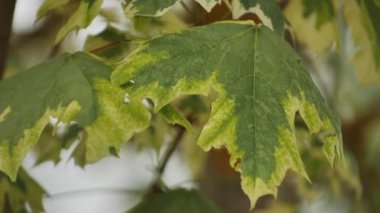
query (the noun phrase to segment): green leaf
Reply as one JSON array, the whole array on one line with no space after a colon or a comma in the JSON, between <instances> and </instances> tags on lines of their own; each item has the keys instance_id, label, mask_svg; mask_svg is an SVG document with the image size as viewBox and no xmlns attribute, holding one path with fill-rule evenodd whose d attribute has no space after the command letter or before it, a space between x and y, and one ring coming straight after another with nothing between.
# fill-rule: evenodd
<instances>
[{"instance_id":1,"label":"green leaf","mask_svg":"<svg viewBox=\"0 0 380 213\"><path fill-rule=\"evenodd\" d=\"M133 213L145 213L149 212L162 213L179 213L177 212L186 213L201 213L199 212L216 213L221 212L216 206L204 198L199 192L194 190L177 189L175 190L159 194L139 204L128 212Z\"/></svg>"},{"instance_id":2,"label":"green leaf","mask_svg":"<svg viewBox=\"0 0 380 213\"><path fill-rule=\"evenodd\" d=\"M79 5L78 9L73 13L66 23L61 29L58 33L56 40L56 41L60 41L66 34L72 30L78 30L78 29L87 27L89 25L99 12L101 6L103 2L103 0L82 0Z\"/></svg>"},{"instance_id":3,"label":"green leaf","mask_svg":"<svg viewBox=\"0 0 380 213\"><path fill-rule=\"evenodd\" d=\"M335 13L334 12L334 6L332 1L330 0L302 0L303 5L304 7L303 11L303 15L304 17L308 17L312 15L314 12L316 15L316 27L319 28L324 24L330 21L334 18Z\"/></svg>"},{"instance_id":4,"label":"green leaf","mask_svg":"<svg viewBox=\"0 0 380 213\"><path fill-rule=\"evenodd\" d=\"M209 108L208 104L205 103L205 98L197 95L186 96L183 100L180 101L179 108L182 111L193 112L199 114L209 113Z\"/></svg>"},{"instance_id":5,"label":"green leaf","mask_svg":"<svg viewBox=\"0 0 380 213\"><path fill-rule=\"evenodd\" d=\"M281 35L283 34L285 25L285 19L281 10L277 4L274 0L232 0L232 10L233 18L237 19L246 13L253 13L257 15L263 23L265 25Z\"/></svg>"},{"instance_id":6,"label":"green leaf","mask_svg":"<svg viewBox=\"0 0 380 213\"><path fill-rule=\"evenodd\" d=\"M21 169L19 173L19 177L15 184L18 184L23 189L25 194L26 194L26 200L30 206L33 213L34 212L39 212L43 211L43 206L42 199L46 191L23 169Z\"/></svg>"},{"instance_id":7,"label":"green leaf","mask_svg":"<svg viewBox=\"0 0 380 213\"><path fill-rule=\"evenodd\" d=\"M158 114L154 114L151 119L150 126L145 130L134 135L133 140L139 147L152 147L158 152L160 152L162 145L167 140L168 136L173 137L174 129L169 125L179 125L185 128L193 134L193 128L189 121L178 111L173 107L170 104L165 106L160 110Z\"/></svg>"},{"instance_id":8,"label":"green leaf","mask_svg":"<svg viewBox=\"0 0 380 213\"><path fill-rule=\"evenodd\" d=\"M47 125L41 134L38 143L35 145L33 150L36 152L36 160L35 164L37 165L47 161L52 161L56 164L60 162L61 159L60 154L62 149L68 149L72 145L75 140L79 140L79 134L82 129L77 126L79 125L70 125L69 127L65 128L63 133L58 135L53 133L56 131L52 125ZM74 158L74 162L79 165L83 164L79 163L82 159L75 158L77 156L71 156ZM76 151L80 148L78 146L75 151Z\"/></svg>"},{"instance_id":9,"label":"green leaf","mask_svg":"<svg viewBox=\"0 0 380 213\"><path fill-rule=\"evenodd\" d=\"M33 213L34 212L42 212L43 210L42 199L44 194L46 194L45 190L31 177L27 173L23 168L18 175L16 182L12 183L7 176L0 172L0 212L27 212L24 204L28 203Z\"/></svg>"},{"instance_id":10,"label":"green leaf","mask_svg":"<svg viewBox=\"0 0 380 213\"><path fill-rule=\"evenodd\" d=\"M134 10L134 14L140 16L160 16L163 14L172 7L173 7L178 0L136 0L132 2L132 9Z\"/></svg>"},{"instance_id":11,"label":"green leaf","mask_svg":"<svg viewBox=\"0 0 380 213\"><path fill-rule=\"evenodd\" d=\"M342 148L339 118L330 111L306 70L302 66L298 57L291 47L277 34L265 27L255 27L252 22L223 22L166 35L146 42L126 59L112 74L111 79L116 84L121 85L130 80L136 82L127 89L134 97L151 99L155 105L155 111L158 111L178 96L189 94L208 94L211 89L215 90L220 94L212 105L211 115L198 140L198 144L207 151L213 147L218 148L225 146L231 155L230 165L241 173L242 187L254 206L258 197L265 194L275 194L287 170L292 169L307 177L303 163L300 156L295 137L294 118L298 111L306 123L310 132L314 134L322 133L324 145L322 149L331 165L333 164L335 157L342 158Z\"/></svg>"},{"instance_id":12,"label":"green leaf","mask_svg":"<svg viewBox=\"0 0 380 213\"><path fill-rule=\"evenodd\" d=\"M37 15L38 19L39 19L46 15L53 10L58 8L69 3L71 1L69 0L45 0L43 4L40 7L37 13Z\"/></svg>"},{"instance_id":13,"label":"green leaf","mask_svg":"<svg viewBox=\"0 0 380 213\"><path fill-rule=\"evenodd\" d=\"M127 55L130 51L130 47L131 45L127 42L125 42L127 38L126 38L125 34L116 29L111 26L109 26L102 32L96 35L90 35L88 36L84 45L84 51L91 52L106 61L110 64L118 62L122 57ZM103 48L107 46L109 48Z\"/></svg>"},{"instance_id":14,"label":"green leaf","mask_svg":"<svg viewBox=\"0 0 380 213\"><path fill-rule=\"evenodd\" d=\"M38 143L33 147L33 151L35 151L37 156L36 155L36 160L35 164L37 165L47 161L53 161L56 165L61 159L60 154L62 149L64 148L64 143L57 136L53 134L54 130L54 127L50 125L47 125L41 134Z\"/></svg>"},{"instance_id":15,"label":"green leaf","mask_svg":"<svg viewBox=\"0 0 380 213\"><path fill-rule=\"evenodd\" d=\"M79 0L75 1L65 0L46 0L40 8L38 12L38 19L45 15L52 10L57 9L64 6L68 6L70 10L70 14L67 21L59 31L56 38L56 43L62 40L66 35L68 33L73 30L78 30L78 29L87 27L98 14L100 10L103 0ZM75 9L71 9L74 3L76 5Z\"/></svg>"},{"instance_id":16,"label":"green leaf","mask_svg":"<svg viewBox=\"0 0 380 213\"><path fill-rule=\"evenodd\" d=\"M192 130L192 126L188 120L179 112L173 107L170 105L165 105L160 111L160 113L168 123L173 125L177 124L182 126L186 128L186 129L190 131Z\"/></svg>"},{"instance_id":17,"label":"green leaf","mask_svg":"<svg viewBox=\"0 0 380 213\"><path fill-rule=\"evenodd\" d=\"M380 68L380 14L380 0L358 0L359 3L361 8L363 21L369 37L372 47L373 56L376 64L376 67Z\"/></svg>"},{"instance_id":18,"label":"green leaf","mask_svg":"<svg viewBox=\"0 0 380 213\"><path fill-rule=\"evenodd\" d=\"M160 153L162 146L169 136L172 137L174 134L173 130L167 122L163 117L162 115L158 114L154 114L151 119L151 123L150 126L143 131L138 133L134 134L132 141L136 144L139 149L149 147L147 148L152 148L158 153Z\"/></svg>"},{"instance_id":19,"label":"green leaf","mask_svg":"<svg viewBox=\"0 0 380 213\"><path fill-rule=\"evenodd\" d=\"M65 54L57 58L38 65L6 80L0 82L0 169L10 176L13 181L16 176L17 171L26 153L38 140L41 134L51 117L56 117L59 121L69 124L74 120L79 127L84 128L85 132L82 143L86 144L86 152L85 156L86 162L92 162L109 153L109 148L113 147L117 150L131 137L133 132L144 129L148 124L150 114L139 101L131 99L129 104L124 103L125 91L113 85L108 81L112 70L103 63L84 53L77 53L72 55Z\"/></svg>"}]
</instances>

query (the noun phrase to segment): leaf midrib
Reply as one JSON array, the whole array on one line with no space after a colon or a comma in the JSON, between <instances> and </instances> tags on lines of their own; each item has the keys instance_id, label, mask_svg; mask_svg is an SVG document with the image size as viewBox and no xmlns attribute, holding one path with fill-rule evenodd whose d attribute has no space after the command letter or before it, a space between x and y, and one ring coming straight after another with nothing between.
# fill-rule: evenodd
<instances>
[{"instance_id":1,"label":"leaf midrib","mask_svg":"<svg viewBox=\"0 0 380 213\"><path fill-rule=\"evenodd\" d=\"M252 103L253 113L253 120L254 124L253 131L253 152L254 154L253 171L256 171L257 169L257 155L255 154L257 149L256 144L257 144L256 137L256 109L255 105L256 99L256 69L257 49L258 35L258 31L257 29L255 33L254 50L254 54L253 73L253 99Z\"/></svg>"}]
</instances>

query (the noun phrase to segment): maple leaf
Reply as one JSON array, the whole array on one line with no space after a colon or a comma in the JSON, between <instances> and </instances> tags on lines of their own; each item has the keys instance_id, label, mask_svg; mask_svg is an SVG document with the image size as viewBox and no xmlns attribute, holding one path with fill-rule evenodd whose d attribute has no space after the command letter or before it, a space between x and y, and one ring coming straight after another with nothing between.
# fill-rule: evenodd
<instances>
[{"instance_id":1,"label":"maple leaf","mask_svg":"<svg viewBox=\"0 0 380 213\"><path fill-rule=\"evenodd\" d=\"M89 55L82 53L76 53L72 55L65 54L49 61L45 62L5 80L0 82L0 169L10 176L14 180L20 165L26 153L38 140L45 127L53 116L67 125L73 122L85 130L85 136L83 142L85 149L85 162L92 162L109 153L110 148L117 150L131 137L132 133L146 128L149 124L150 114L139 101L131 99L129 105L124 103L125 90L111 84L109 78L111 71L109 67Z\"/></svg>"},{"instance_id":2,"label":"maple leaf","mask_svg":"<svg viewBox=\"0 0 380 213\"><path fill-rule=\"evenodd\" d=\"M331 111L324 101L308 73L303 67L296 53L278 34L263 26L257 27L251 22L222 22L165 35L146 42L126 59L111 75L112 82L121 86L132 79L135 83L126 89L136 98L148 98L152 100L156 111L158 111L179 96L193 94L206 94L215 89L219 95L213 103L210 118L199 137L198 143L206 152L212 148L226 147L230 155L230 165L241 174L242 188L249 197L253 207L258 197L267 194L275 194L287 170L291 169L308 178L297 145L295 135L294 119L297 112L302 116L311 134L319 134L324 143L322 150L332 166L336 156L342 160L342 150L340 122L335 113Z\"/></svg>"}]
</instances>

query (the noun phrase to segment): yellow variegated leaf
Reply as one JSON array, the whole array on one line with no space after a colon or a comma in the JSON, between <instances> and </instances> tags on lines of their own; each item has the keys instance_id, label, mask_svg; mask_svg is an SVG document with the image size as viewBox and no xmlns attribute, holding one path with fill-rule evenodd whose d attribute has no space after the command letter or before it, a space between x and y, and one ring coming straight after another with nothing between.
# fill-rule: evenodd
<instances>
[{"instance_id":1,"label":"yellow variegated leaf","mask_svg":"<svg viewBox=\"0 0 380 213\"><path fill-rule=\"evenodd\" d=\"M199 137L198 143L206 152L212 148L226 147L231 156L230 165L241 173L242 187L254 205L259 196L266 194L275 194L288 168L294 170L307 178L307 175L296 143L294 121L295 113L299 112L312 134L321 134L324 144L322 149L328 161L332 165L335 159L343 158L339 118L328 107L295 53L289 45L276 33L263 26L257 27L251 22L222 22L166 35L146 42L120 64L110 77L115 84L123 85L132 79L135 83L126 89L139 99L148 98L154 102L155 111L158 111L178 96L190 94L207 94L214 89L220 94L213 103L210 118Z\"/></svg>"},{"instance_id":2,"label":"yellow variegated leaf","mask_svg":"<svg viewBox=\"0 0 380 213\"><path fill-rule=\"evenodd\" d=\"M144 129L149 123L150 114L139 101L131 99L129 104L124 103L125 90L111 84L109 78L111 71L105 64L84 53L76 53L72 55L65 54L55 59L48 61L0 82L0 171L3 171L14 180L20 165L26 153L38 140L42 132L53 116L60 122L68 124L74 122L85 131L84 143L85 145L85 162L93 162L106 155L112 147L117 151L132 135L136 131Z\"/></svg>"}]
</instances>

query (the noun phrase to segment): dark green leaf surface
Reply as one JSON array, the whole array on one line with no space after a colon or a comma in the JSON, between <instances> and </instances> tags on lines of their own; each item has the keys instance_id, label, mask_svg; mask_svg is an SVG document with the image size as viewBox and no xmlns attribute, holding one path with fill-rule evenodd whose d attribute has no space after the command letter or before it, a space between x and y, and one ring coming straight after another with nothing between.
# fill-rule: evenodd
<instances>
[{"instance_id":1,"label":"dark green leaf surface","mask_svg":"<svg viewBox=\"0 0 380 213\"><path fill-rule=\"evenodd\" d=\"M49 122L51 116L67 124L75 121L79 127L84 128L85 132L82 143L85 143L86 151L85 156L86 162L92 162L109 153L109 148L113 147L117 150L130 138L133 132L141 130L147 126L150 115L140 102L131 100L129 104L124 104L124 91L108 82L111 71L105 64L84 53L77 53L73 55L66 54L41 64L1 82L0 84L0 170L8 174L13 180L16 176L17 171L26 153L38 140L45 127Z\"/></svg>"},{"instance_id":2,"label":"dark green leaf surface","mask_svg":"<svg viewBox=\"0 0 380 213\"><path fill-rule=\"evenodd\" d=\"M177 189L172 191L167 192L156 195L150 199L144 201L128 212L130 213L177 213L217 213L221 212L217 207L204 198L199 192L194 190Z\"/></svg>"},{"instance_id":3,"label":"dark green leaf surface","mask_svg":"<svg viewBox=\"0 0 380 213\"><path fill-rule=\"evenodd\" d=\"M336 115L330 111L307 72L300 63L297 55L285 41L277 34L265 27L255 27L252 22L222 22L159 37L147 42L125 60L112 74L112 81L120 86L133 79L135 83L127 89L134 97L152 99L155 105L155 111L158 111L177 97L188 94L208 94L211 89L215 90L220 94L212 105L211 115L198 140L198 144L206 151L213 147L218 148L225 146L231 155L230 165L241 173L242 187L254 205L258 197L265 194L275 193L287 170L292 169L307 177L295 139L294 118L297 110L305 121L312 135L321 133L324 144L322 150L332 166L335 157L342 158L340 123Z\"/></svg>"}]
</instances>

